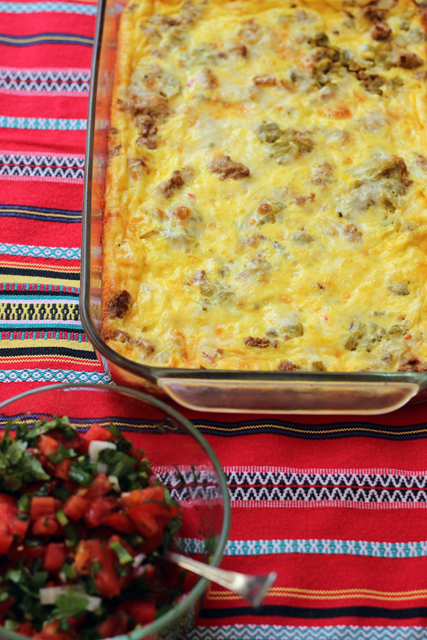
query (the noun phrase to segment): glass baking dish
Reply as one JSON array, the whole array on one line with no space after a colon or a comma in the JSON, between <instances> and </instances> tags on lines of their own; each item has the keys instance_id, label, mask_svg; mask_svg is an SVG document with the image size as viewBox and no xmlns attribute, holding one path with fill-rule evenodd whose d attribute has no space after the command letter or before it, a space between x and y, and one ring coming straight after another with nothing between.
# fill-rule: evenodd
<instances>
[{"instance_id":1,"label":"glass baking dish","mask_svg":"<svg viewBox=\"0 0 427 640\"><path fill-rule=\"evenodd\" d=\"M204 370L152 367L131 361L113 351L102 338L101 327L102 232L103 200L107 159L110 104L115 62L117 28L122 6L111 0L99 0L92 66L92 77L89 101L83 212L82 252L80 307L83 327L102 361L114 380L131 387L141 388L150 393L168 396L180 404L189 408L220 412L284 413L329 414L381 414L397 409L412 399L419 402L427 398L427 372L393 373L370 373L274 372Z\"/></svg>"}]
</instances>

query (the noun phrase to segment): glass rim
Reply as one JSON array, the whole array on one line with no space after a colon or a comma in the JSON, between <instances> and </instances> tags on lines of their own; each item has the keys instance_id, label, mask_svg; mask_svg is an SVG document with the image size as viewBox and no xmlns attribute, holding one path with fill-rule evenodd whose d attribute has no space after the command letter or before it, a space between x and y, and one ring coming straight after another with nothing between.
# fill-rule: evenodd
<instances>
[{"instance_id":1,"label":"glass rim","mask_svg":"<svg viewBox=\"0 0 427 640\"><path fill-rule=\"evenodd\" d=\"M111 392L131 396L144 403L161 410L182 424L199 444L211 460L216 471L224 498L224 519L217 545L210 564L215 567L219 566L223 556L229 533L231 517L231 505L225 476L220 463L213 449L201 433L193 426L189 420L169 405L154 397L137 390L117 385L90 383L59 383L51 385L44 385L18 394L0 403L0 410L12 403L45 391L74 389L79 390L93 390L107 393ZM140 640L152 634L158 633L186 613L190 608L202 595L209 583L207 579L201 578L189 593L187 597L166 613L152 623L126 634L112 637L116 640ZM1 635L12 640L28 639L28 637L2 627Z\"/></svg>"}]
</instances>

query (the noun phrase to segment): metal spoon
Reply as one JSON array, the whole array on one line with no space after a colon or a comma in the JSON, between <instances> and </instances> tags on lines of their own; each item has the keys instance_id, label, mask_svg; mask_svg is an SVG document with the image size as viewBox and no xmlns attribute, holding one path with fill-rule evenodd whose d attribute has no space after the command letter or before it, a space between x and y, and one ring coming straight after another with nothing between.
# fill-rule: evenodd
<instances>
[{"instance_id":1,"label":"metal spoon","mask_svg":"<svg viewBox=\"0 0 427 640\"><path fill-rule=\"evenodd\" d=\"M273 571L267 575L259 576L252 576L225 570L197 561L193 559L171 551L166 551L163 555L164 559L184 569L188 570L220 585L244 598L254 607L258 607L277 578L277 574Z\"/></svg>"}]
</instances>

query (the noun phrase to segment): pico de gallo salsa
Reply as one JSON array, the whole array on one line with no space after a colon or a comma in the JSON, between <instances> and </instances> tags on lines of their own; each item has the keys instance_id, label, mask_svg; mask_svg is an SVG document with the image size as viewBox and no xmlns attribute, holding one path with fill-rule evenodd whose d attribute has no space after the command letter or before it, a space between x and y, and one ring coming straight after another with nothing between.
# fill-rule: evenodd
<instances>
[{"instance_id":1,"label":"pico de gallo salsa","mask_svg":"<svg viewBox=\"0 0 427 640\"><path fill-rule=\"evenodd\" d=\"M192 585L185 585L186 576L161 562L161 554L181 525L181 508L152 472L150 462L143 451L134 447L113 424L108 429L95 423L85 434L79 434L65 417L52 419L41 419L32 426L10 423L0 437L0 625L30 637L46 640L96 640L122 634L153 621L171 607L180 595ZM165 589L165 571L169 572Z\"/></svg>"}]
</instances>

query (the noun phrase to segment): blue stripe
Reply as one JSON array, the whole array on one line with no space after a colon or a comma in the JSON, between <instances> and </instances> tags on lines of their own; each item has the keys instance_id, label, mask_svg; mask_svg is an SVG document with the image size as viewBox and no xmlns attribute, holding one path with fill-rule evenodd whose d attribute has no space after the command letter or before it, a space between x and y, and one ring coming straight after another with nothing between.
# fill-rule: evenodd
<instances>
[{"instance_id":1,"label":"blue stripe","mask_svg":"<svg viewBox=\"0 0 427 640\"><path fill-rule=\"evenodd\" d=\"M72 45L74 44L93 47L93 38L81 35L60 33L41 33L24 36L14 36L6 34L0 34L0 44L23 47L24 46L28 46L46 44L59 44L63 45L67 44Z\"/></svg>"},{"instance_id":2,"label":"blue stripe","mask_svg":"<svg viewBox=\"0 0 427 640\"><path fill-rule=\"evenodd\" d=\"M74 131L86 131L87 125L86 119L65 119L43 118L33 118L6 116L0 116L0 128L35 130L51 130Z\"/></svg>"},{"instance_id":3,"label":"blue stripe","mask_svg":"<svg viewBox=\"0 0 427 640\"><path fill-rule=\"evenodd\" d=\"M82 216L82 212L81 211L57 209L53 208L38 207L23 205L16 205L0 204L0 217L14 217L27 219L42 220L52 222L81 222Z\"/></svg>"},{"instance_id":4,"label":"blue stripe","mask_svg":"<svg viewBox=\"0 0 427 640\"><path fill-rule=\"evenodd\" d=\"M43 2L21 3L0 2L0 13L5 13L24 14L42 12L67 13L95 16L97 12L97 5L82 5L66 2Z\"/></svg>"},{"instance_id":5,"label":"blue stripe","mask_svg":"<svg viewBox=\"0 0 427 640\"><path fill-rule=\"evenodd\" d=\"M71 332L68 332L66 337L60 336L60 332L65 333L57 327L57 331L53 332L52 329L48 330L43 330L43 328L31 331L27 331L22 328L19 335L16 335L11 339L6 338L2 339L0 335L0 341L7 343L13 341L15 343L20 340L67 340L73 342L87 343L88 341L83 339L84 337L83 331L80 332L75 330L74 333L78 334L77 339L71 338Z\"/></svg>"},{"instance_id":6,"label":"blue stripe","mask_svg":"<svg viewBox=\"0 0 427 640\"><path fill-rule=\"evenodd\" d=\"M71 331L76 333L83 332L83 328L80 323L73 325L66 323L63 324L58 321L53 321L50 323L47 321L42 324L32 324L27 320L11 324L6 324L0 320L0 331L2 332L18 330L22 332L29 332L33 333L40 332L50 332L54 330L63 332L66 331Z\"/></svg>"},{"instance_id":7,"label":"blue stripe","mask_svg":"<svg viewBox=\"0 0 427 640\"><path fill-rule=\"evenodd\" d=\"M37 368L22 370L17 369L7 370L0 370L0 383L17 382L48 382L55 383L70 382L93 383L112 383L109 373L102 373L60 369L41 369Z\"/></svg>"},{"instance_id":8,"label":"blue stripe","mask_svg":"<svg viewBox=\"0 0 427 640\"><path fill-rule=\"evenodd\" d=\"M359 627L354 625L348 626L343 625L319 627L303 626L257 625L253 624L243 625L232 625L201 627L195 627L188 630L186 636L187 640L427 640L427 628L419 626L413 627L393 627L367 626Z\"/></svg>"},{"instance_id":9,"label":"blue stripe","mask_svg":"<svg viewBox=\"0 0 427 640\"><path fill-rule=\"evenodd\" d=\"M253 556L299 554L344 555L395 559L416 558L427 557L427 541L405 543L401 542L394 543L388 542L358 541L325 539L285 539L281 540L244 540L228 541L225 550L225 556ZM204 553L204 540L187 538L183 538L180 542L183 550L189 553Z\"/></svg>"},{"instance_id":10,"label":"blue stripe","mask_svg":"<svg viewBox=\"0 0 427 640\"><path fill-rule=\"evenodd\" d=\"M4 243L0 243L0 255L27 256L46 258L73 260L81 260L81 249L79 248L49 247L26 245Z\"/></svg>"}]
</instances>

